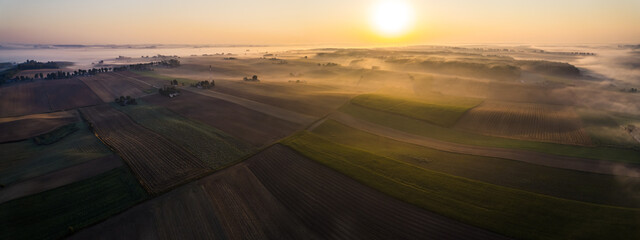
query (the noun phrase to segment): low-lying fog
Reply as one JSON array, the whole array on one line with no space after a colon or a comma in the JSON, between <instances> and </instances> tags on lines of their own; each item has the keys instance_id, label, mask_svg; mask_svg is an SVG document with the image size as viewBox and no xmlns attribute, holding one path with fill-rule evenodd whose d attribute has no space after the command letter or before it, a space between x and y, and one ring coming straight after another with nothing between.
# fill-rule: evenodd
<instances>
[{"instance_id":1,"label":"low-lying fog","mask_svg":"<svg viewBox=\"0 0 640 240\"><path fill-rule=\"evenodd\" d=\"M214 79L227 80L237 80L254 75L267 82L298 82L312 85L317 84L339 87L340 91L353 92L381 92L420 95L435 92L451 95L457 95L509 101L572 105L636 115L640 114L640 94L635 91L640 85L640 45L582 45L578 46L528 45L511 45L419 46L388 48L322 48L306 46L192 46L58 46L54 45L22 46L3 45L0 49L1 60L6 61L10 59L63 60L76 61L76 68L92 67L101 60L106 64L129 64L154 60L139 56L178 55L183 65L177 69L158 69L160 73L202 80Z\"/></svg>"},{"instance_id":2,"label":"low-lying fog","mask_svg":"<svg viewBox=\"0 0 640 240\"><path fill-rule=\"evenodd\" d=\"M615 45L597 46L484 46L478 45L457 47L439 46L420 46L391 48L357 49L329 48L262 53L258 55L202 56L181 58L183 65L177 69L158 70L165 74L202 80L211 78L225 80L237 80L254 75L267 82L300 82L310 84L332 85L348 92L381 92L419 95L437 92L445 94L510 101L570 105L636 115L640 114L640 93L633 91L640 86L640 46ZM212 72L208 72L211 64Z\"/></svg>"}]
</instances>

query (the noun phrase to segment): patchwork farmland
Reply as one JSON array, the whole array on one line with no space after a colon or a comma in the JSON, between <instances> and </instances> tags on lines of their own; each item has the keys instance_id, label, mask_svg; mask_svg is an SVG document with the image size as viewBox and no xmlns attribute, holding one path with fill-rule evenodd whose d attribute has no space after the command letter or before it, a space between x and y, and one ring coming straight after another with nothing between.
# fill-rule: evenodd
<instances>
[{"instance_id":1,"label":"patchwork farmland","mask_svg":"<svg viewBox=\"0 0 640 240\"><path fill-rule=\"evenodd\" d=\"M144 100L150 103L162 106L180 114L185 117L200 121L225 132L225 133L240 139L255 146L261 146L286 136L302 126L272 116L249 109L230 102L185 91L184 90L179 98L172 99L157 95L147 97Z\"/></svg>"},{"instance_id":2,"label":"patchwork farmland","mask_svg":"<svg viewBox=\"0 0 640 240\"><path fill-rule=\"evenodd\" d=\"M384 195L326 167L309 160L281 145L275 145L244 162L198 181L197 185L189 184L123 213L111 219L82 231L73 237L78 239L107 237L148 236L155 238L171 238L179 236L207 237L237 239L320 239L348 237L374 239L418 239L428 236L439 238L502 239L503 237L426 211ZM135 223L141 223L140 227L130 228Z\"/></svg>"},{"instance_id":3,"label":"patchwork farmland","mask_svg":"<svg viewBox=\"0 0 640 240\"><path fill-rule=\"evenodd\" d=\"M125 114L108 105L101 105L93 107L81 109L81 112L100 139L113 148L129 165L147 191L151 193L158 193L202 175L210 171L210 168L188 152L167 139L135 123Z\"/></svg>"},{"instance_id":4,"label":"patchwork farmland","mask_svg":"<svg viewBox=\"0 0 640 240\"><path fill-rule=\"evenodd\" d=\"M640 132L636 85L604 86L615 80L585 81L580 69L563 62L518 60L551 57L565 61L579 61L579 55L557 54L525 46L497 51L480 48L418 46L394 49L346 49L328 48L268 53L249 46L243 54L205 54L194 56L163 56L105 59L92 70L32 78L28 75L4 81L0 87L0 239L504 239L640 239L640 149L635 138ZM603 92L613 93L595 105L585 96ZM485 78L493 72L509 73L497 78ZM113 101L120 96L132 96L125 102ZM31 67L44 64L28 60ZM17 74L35 74L14 69ZM202 81L215 79L215 85ZM447 67L445 72L433 66ZM178 83L168 87L170 79Z\"/></svg>"},{"instance_id":5,"label":"patchwork farmland","mask_svg":"<svg viewBox=\"0 0 640 240\"><path fill-rule=\"evenodd\" d=\"M96 159L106 157L112 154L107 147L100 142L87 127L84 123L80 122L76 124L79 129L67 135L52 144L39 145L30 139L21 141L1 144L0 155L3 161L0 161L0 185L7 187L31 179L53 172L58 171L79 164Z\"/></svg>"},{"instance_id":6,"label":"patchwork farmland","mask_svg":"<svg viewBox=\"0 0 640 240\"><path fill-rule=\"evenodd\" d=\"M131 105L124 107L117 106L118 110L124 112L137 123L171 140L188 151L199 159L204 163L215 169L225 166L239 159L248 153L251 148L249 144L230 136L219 130L200 122L185 118L163 107L142 103L139 105Z\"/></svg>"},{"instance_id":7,"label":"patchwork farmland","mask_svg":"<svg viewBox=\"0 0 640 240\"><path fill-rule=\"evenodd\" d=\"M87 85L97 95L98 95L103 102L113 102L115 98L122 96L140 97L146 94L144 90L152 88L151 87L125 78L114 73L105 73L92 76L78 78Z\"/></svg>"}]
</instances>

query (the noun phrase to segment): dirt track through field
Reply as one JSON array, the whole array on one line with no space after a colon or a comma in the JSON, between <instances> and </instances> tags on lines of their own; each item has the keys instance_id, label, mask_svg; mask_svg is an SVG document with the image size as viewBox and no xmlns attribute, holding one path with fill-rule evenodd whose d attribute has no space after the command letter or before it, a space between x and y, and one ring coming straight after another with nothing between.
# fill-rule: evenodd
<instances>
[{"instance_id":1,"label":"dirt track through field","mask_svg":"<svg viewBox=\"0 0 640 240\"><path fill-rule=\"evenodd\" d=\"M603 174L636 177L640 175L640 166L631 164L618 163L607 161L568 157L529 151L523 150L467 145L442 141L427 137L415 135L383 126L359 119L344 113L336 112L328 117L348 126L377 135L400 141L449 152L500 158L509 159L551 167Z\"/></svg>"}]
</instances>

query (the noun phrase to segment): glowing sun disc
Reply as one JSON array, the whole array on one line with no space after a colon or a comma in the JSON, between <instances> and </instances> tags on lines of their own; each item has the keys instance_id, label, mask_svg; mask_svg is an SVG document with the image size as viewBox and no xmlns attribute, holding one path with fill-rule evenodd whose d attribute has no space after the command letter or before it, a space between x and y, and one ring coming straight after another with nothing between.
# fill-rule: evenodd
<instances>
[{"instance_id":1,"label":"glowing sun disc","mask_svg":"<svg viewBox=\"0 0 640 240\"><path fill-rule=\"evenodd\" d=\"M391 36L396 36L405 33L408 29L412 19L412 14L411 7L406 2L400 1L383 1L374 6L372 13L372 23L378 32L384 35Z\"/></svg>"}]
</instances>

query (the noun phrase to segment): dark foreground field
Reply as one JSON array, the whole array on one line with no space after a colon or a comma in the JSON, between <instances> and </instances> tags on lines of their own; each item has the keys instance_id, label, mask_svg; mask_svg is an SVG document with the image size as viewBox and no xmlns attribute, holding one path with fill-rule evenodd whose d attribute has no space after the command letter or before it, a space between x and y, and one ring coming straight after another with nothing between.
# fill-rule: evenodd
<instances>
[{"instance_id":1,"label":"dark foreground field","mask_svg":"<svg viewBox=\"0 0 640 240\"><path fill-rule=\"evenodd\" d=\"M326 167L305 158L282 145L275 145L242 163L180 188L160 197L133 208L104 222L75 234L71 239L124 239L157 238L166 239L190 237L197 238L262 239L328 239L344 238L367 239L474 239L500 239L498 235L448 219L384 195Z\"/></svg>"}]
</instances>

